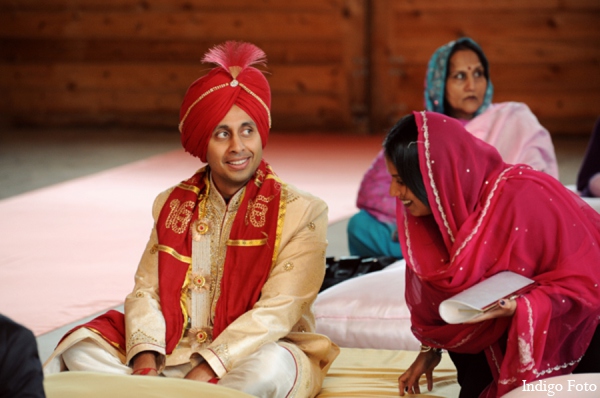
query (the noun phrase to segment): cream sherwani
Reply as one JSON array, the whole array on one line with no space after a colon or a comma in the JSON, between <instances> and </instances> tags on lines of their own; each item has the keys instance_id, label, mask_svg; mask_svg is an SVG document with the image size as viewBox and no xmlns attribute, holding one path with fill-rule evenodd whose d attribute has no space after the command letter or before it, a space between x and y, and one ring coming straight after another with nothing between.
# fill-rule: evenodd
<instances>
[{"instance_id":1,"label":"cream sherwani","mask_svg":"<svg viewBox=\"0 0 600 398\"><path fill-rule=\"evenodd\" d=\"M216 189L210 189L207 210L209 225L207 234L193 236L192 251L192 263L182 291L182 305L188 318L188 326L174 352L165 357L165 324L158 296L158 275L157 232L154 228L137 270L134 289L125 300L126 341L125 355L88 329L80 329L67 337L57 348L45 365L46 372L50 373L66 369L61 355L76 343L90 338L126 365L137 353L149 350L161 353L164 374L183 377L186 373L168 372L173 369L187 369L205 360L219 377L223 377L245 358L267 343L275 343L287 349L293 356L297 369L297 381L290 396L299 397L311 397L317 394L327 371L340 350L325 336L316 334L312 305L319 291L324 275L327 223L327 206L322 200L283 183L281 200L287 204L276 262L261 292L260 298L253 308L234 321L213 341L211 334L216 305L220 294L220 287L229 233L244 194L245 188L236 193L227 205ZM158 195L153 207L155 224L172 188Z\"/></svg>"}]
</instances>

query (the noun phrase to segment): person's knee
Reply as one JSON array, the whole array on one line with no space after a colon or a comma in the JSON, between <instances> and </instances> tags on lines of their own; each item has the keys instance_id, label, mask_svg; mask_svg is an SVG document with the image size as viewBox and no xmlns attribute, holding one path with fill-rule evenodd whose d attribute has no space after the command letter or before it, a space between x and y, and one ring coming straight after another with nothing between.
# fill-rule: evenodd
<instances>
[{"instance_id":1,"label":"person's knee","mask_svg":"<svg viewBox=\"0 0 600 398\"><path fill-rule=\"evenodd\" d=\"M90 339L84 339L74 344L62 353L62 359L67 369L71 371L97 371L105 373L130 374L132 369L122 363L120 359L107 351L97 343Z\"/></svg>"}]
</instances>

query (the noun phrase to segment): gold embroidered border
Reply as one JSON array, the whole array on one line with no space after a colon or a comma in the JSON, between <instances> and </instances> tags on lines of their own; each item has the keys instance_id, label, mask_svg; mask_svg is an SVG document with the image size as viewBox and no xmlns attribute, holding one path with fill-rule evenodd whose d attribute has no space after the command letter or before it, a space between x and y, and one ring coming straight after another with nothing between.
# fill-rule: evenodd
<instances>
[{"instance_id":1,"label":"gold embroidered border","mask_svg":"<svg viewBox=\"0 0 600 398\"><path fill-rule=\"evenodd\" d=\"M264 239L248 240L227 240L227 245L230 246L244 246L248 247L253 246L261 246L267 244L267 240L265 237Z\"/></svg>"},{"instance_id":2,"label":"gold embroidered border","mask_svg":"<svg viewBox=\"0 0 600 398\"><path fill-rule=\"evenodd\" d=\"M186 184L182 182L178 186L178 188L194 192L195 193L198 195L200 193L200 189L197 186Z\"/></svg>"},{"instance_id":3,"label":"gold embroidered border","mask_svg":"<svg viewBox=\"0 0 600 398\"><path fill-rule=\"evenodd\" d=\"M183 126L183 125L185 121L193 107L205 97L209 94L215 91L223 88L229 86L229 83L225 83L211 88L198 97L188 108L180 123L179 124L179 130L181 134Z\"/></svg>"},{"instance_id":4,"label":"gold embroidered border","mask_svg":"<svg viewBox=\"0 0 600 398\"><path fill-rule=\"evenodd\" d=\"M239 86L247 92L259 102L265 109L267 113L268 117L268 123L270 129L271 127L271 117L270 110L266 104L262 99L246 86L242 83L239 83Z\"/></svg>"},{"instance_id":5,"label":"gold embroidered border","mask_svg":"<svg viewBox=\"0 0 600 398\"><path fill-rule=\"evenodd\" d=\"M117 342L111 341L108 337L104 335L96 329L88 326L86 326L87 329L95 333L100 336L108 343L114 347L120 352L124 355L126 355L126 352L124 348L120 346Z\"/></svg>"},{"instance_id":6,"label":"gold embroidered border","mask_svg":"<svg viewBox=\"0 0 600 398\"><path fill-rule=\"evenodd\" d=\"M174 257L178 260L185 263L190 264L191 264L192 260L191 257L181 255L173 249L167 246L163 245L157 245L157 249L166 253L169 254Z\"/></svg>"},{"instance_id":7,"label":"gold embroidered border","mask_svg":"<svg viewBox=\"0 0 600 398\"><path fill-rule=\"evenodd\" d=\"M288 189L286 184L282 184L280 197L279 208L279 212L277 220L277 224L275 244L273 252L272 263L272 269L275 265L278 257L279 247L280 246L283 227L286 212L287 208L287 201Z\"/></svg>"},{"instance_id":8,"label":"gold embroidered border","mask_svg":"<svg viewBox=\"0 0 600 398\"><path fill-rule=\"evenodd\" d=\"M439 211L442 218L448 234L452 243L454 243L455 239L451 229L448 223L447 218L445 212L441 203L440 195L437 188L434 178L433 174L430 150L430 144L428 126L428 120L426 115L426 111L422 111L421 113L423 121L423 128L425 143L424 141L426 159L426 163L428 171L428 175L430 180L430 184L433 192L435 196L436 203Z\"/></svg>"}]
</instances>

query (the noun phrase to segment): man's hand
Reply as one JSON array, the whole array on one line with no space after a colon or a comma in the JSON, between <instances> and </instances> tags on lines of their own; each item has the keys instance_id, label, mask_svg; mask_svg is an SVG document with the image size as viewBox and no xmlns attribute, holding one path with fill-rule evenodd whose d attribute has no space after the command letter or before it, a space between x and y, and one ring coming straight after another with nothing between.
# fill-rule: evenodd
<instances>
[{"instance_id":1,"label":"man's hand","mask_svg":"<svg viewBox=\"0 0 600 398\"><path fill-rule=\"evenodd\" d=\"M433 387L433 371L441 360L441 352L433 350L426 352L420 352L419 354L411 366L398 379L400 396L404 396L406 391L410 394L420 394L419 380L422 374L426 374L428 391L431 391Z\"/></svg>"},{"instance_id":2,"label":"man's hand","mask_svg":"<svg viewBox=\"0 0 600 398\"><path fill-rule=\"evenodd\" d=\"M216 377L216 373L212 369L206 362L203 362L193 368L185 377L185 379L207 382Z\"/></svg>"},{"instance_id":3,"label":"man's hand","mask_svg":"<svg viewBox=\"0 0 600 398\"><path fill-rule=\"evenodd\" d=\"M144 351L135 356L133 360L133 375L140 375L157 376L158 374L157 367L158 369L156 358L157 354L151 351Z\"/></svg>"}]
</instances>

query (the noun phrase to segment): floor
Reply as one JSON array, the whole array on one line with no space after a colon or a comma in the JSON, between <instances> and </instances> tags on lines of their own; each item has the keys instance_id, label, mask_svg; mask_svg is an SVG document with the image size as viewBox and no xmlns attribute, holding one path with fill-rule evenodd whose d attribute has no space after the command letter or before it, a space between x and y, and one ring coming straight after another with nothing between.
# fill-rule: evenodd
<instances>
[{"instance_id":1,"label":"floor","mask_svg":"<svg viewBox=\"0 0 600 398\"><path fill-rule=\"evenodd\" d=\"M181 147L177 132L157 131L113 130L17 130L0 132L0 200L72 179L81 177ZM553 138L559 165L561 180L564 184L575 184L577 172L588 141L588 136L562 136ZM347 220L331 224L328 232L329 246L327 255L339 257L348 254L345 232ZM42 361L49 357L58 339L74 325L68 325L64 327L38 337L38 347Z\"/></svg>"}]
</instances>

